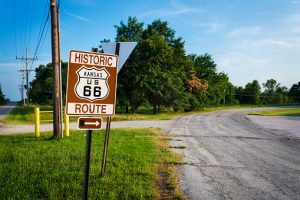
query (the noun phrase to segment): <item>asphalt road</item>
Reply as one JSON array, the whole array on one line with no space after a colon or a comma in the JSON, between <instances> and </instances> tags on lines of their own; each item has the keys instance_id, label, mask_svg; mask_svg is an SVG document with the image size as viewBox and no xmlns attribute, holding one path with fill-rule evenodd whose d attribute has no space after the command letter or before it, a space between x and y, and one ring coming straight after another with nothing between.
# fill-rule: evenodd
<instances>
[{"instance_id":1,"label":"asphalt road","mask_svg":"<svg viewBox=\"0 0 300 200\"><path fill-rule=\"evenodd\" d=\"M16 105L3 105L5 106L0 106L0 120L2 120L6 114L10 113L11 111L15 106Z\"/></svg>"},{"instance_id":2,"label":"asphalt road","mask_svg":"<svg viewBox=\"0 0 300 200\"><path fill-rule=\"evenodd\" d=\"M185 195L190 199L200 200L219 199L273 199L280 199L285 200L289 199L300 200L300 138L295 135L285 131L281 130L266 128L251 121L242 113L246 110L230 110L189 116L176 120L172 125L170 131L174 139L171 143L174 148L177 153L184 154L183 165L179 166L180 176L180 186ZM185 149L181 149L184 145Z\"/></svg>"},{"instance_id":3,"label":"asphalt road","mask_svg":"<svg viewBox=\"0 0 300 200\"><path fill-rule=\"evenodd\" d=\"M280 199L284 200L289 199L300 200L300 117L279 117L273 118L257 116L246 116L242 113L250 111L249 110L234 110L197 114L188 116L175 120L147 121L132 121L112 122L112 128L120 128L124 127L139 128L160 128L171 133L173 137L171 144L176 152L184 155L183 164L178 167L179 171L180 187L188 199L202 200L217 199L235 199L239 200L256 199ZM34 125L0 125L0 134L27 132L34 132ZM0 118L13 107L10 106L6 107L0 107ZM51 130L52 124L43 124L41 127L42 131ZM70 128L76 128L76 123L71 123Z\"/></svg>"}]
</instances>

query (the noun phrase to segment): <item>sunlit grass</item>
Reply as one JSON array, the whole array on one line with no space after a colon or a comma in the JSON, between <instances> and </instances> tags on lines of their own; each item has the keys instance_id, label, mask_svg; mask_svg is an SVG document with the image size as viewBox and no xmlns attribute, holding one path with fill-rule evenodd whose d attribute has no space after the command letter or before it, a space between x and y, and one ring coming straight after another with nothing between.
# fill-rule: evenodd
<instances>
[{"instance_id":1,"label":"sunlit grass","mask_svg":"<svg viewBox=\"0 0 300 200\"><path fill-rule=\"evenodd\" d=\"M300 108L279 108L281 109L266 110L253 112L252 114L255 115L273 116L300 116Z\"/></svg>"},{"instance_id":2,"label":"sunlit grass","mask_svg":"<svg viewBox=\"0 0 300 200\"><path fill-rule=\"evenodd\" d=\"M0 136L0 187L1 199L81 199L83 190L83 170L85 154L85 131L73 131L71 136L60 141L50 139L51 133L43 133L41 138L36 138L30 135L6 136ZM176 162L175 156L167 149L162 150L162 146L158 143L160 136L157 130L142 129L138 130L128 129L112 129L108 151L107 166L105 177L100 177L100 171L102 155L104 135L104 131L94 131L92 138L91 166L89 195L90 199L155 199L159 198L158 189L156 186L158 178L157 171L161 166L167 162Z\"/></svg>"},{"instance_id":3,"label":"sunlit grass","mask_svg":"<svg viewBox=\"0 0 300 200\"><path fill-rule=\"evenodd\" d=\"M203 108L202 110L190 112L184 112L164 111L156 114L152 114L152 110L150 108L146 109L139 110L138 113L118 113L114 116L112 118L113 121L117 121L140 120L167 120L174 119L188 115L198 113L232 109L249 108L249 105L238 105L234 106L227 106L213 107ZM34 107L16 107L10 114L6 116L3 122L7 124L33 124L35 120L34 111ZM53 117L53 113L40 113L40 123L50 123ZM52 107L48 106L43 106L39 109L42 111L48 111L52 110ZM76 122L79 117L70 116L70 122ZM103 119L106 120L106 118Z\"/></svg>"}]
</instances>

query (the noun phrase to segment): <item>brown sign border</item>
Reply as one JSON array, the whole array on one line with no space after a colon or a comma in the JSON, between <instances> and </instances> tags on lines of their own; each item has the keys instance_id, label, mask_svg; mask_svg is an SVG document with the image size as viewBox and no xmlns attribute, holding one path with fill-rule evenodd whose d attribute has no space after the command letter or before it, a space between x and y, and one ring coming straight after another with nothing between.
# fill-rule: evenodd
<instances>
[{"instance_id":1,"label":"brown sign border","mask_svg":"<svg viewBox=\"0 0 300 200\"><path fill-rule=\"evenodd\" d=\"M67 76L66 95L66 106L65 113L70 116L113 116L115 115L116 95L117 85L118 65L118 56L113 54L100 53L96 52L92 52L76 50L70 50L69 54L68 71ZM96 100L96 104L95 102L84 99L80 99L78 96L78 102L69 102L69 98L68 98L70 90L69 85L70 70L70 63L76 65L83 65L87 67L91 67L92 66L97 68L100 65L84 64L80 64L71 62L71 54L72 52L76 52L90 54L102 55L107 56L111 56L116 58L116 66L114 67L109 67L111 68L115 68L116 73L115 82L115 89L113 93L114 95L114 103L108 105L113 105L113 110L112 114L88 114L82 113L84 114L78 114L68 113L68 103L74 103L85 104L83 103L99 105L105 104L109 104L107 103L97 103L97 101L104 101L102 100ZM76 96L77 96L74 92L75 88L73 88L72 87L71 91L73 91L73 95ZM107 69L107 66L103 66L101 67ZM77 85L75 83L74 87Z\"/></svg>"}]
</instances>

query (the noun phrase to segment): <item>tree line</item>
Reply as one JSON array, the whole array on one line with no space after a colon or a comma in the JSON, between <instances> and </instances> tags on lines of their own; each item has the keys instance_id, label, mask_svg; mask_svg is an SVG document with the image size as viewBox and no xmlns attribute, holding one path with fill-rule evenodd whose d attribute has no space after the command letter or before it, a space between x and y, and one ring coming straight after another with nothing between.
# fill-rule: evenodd
<instances>
[{"instance_id":1,"label":"tree line","mask_svg":"<svg viewBox=\"0 0 300 200\"><path fill-rule=\"evenodd\" d=\"M1 84L0 86L0 105L4 105L8 103L9 101L9 99L7 98L5 98L5 96L3 92L2 91Z\"/></svg>"},{"instance_id":2,"label":"tree line","mask_svg":"<svg viewBox=\"0 0 300 200\"><path fill-rule=\"evenodd\" d=\"M216 105L255 104L278 104L294 102L300 102L300 82L292 86L289 90L273 79L267 80L263 85L264 91L260 86L259 82L255 80L243 87L236 87L230 82L227 74L223 72L218 72L216 68L217 66L211 55L207 54L200 55L194 54L187 55L185 51L183 38L177 37L175 31L169 27L168 22L159 19L154 21L146 26L143 22L139 22L136 17L129 17L126 23L121 20L120 24L115 26L116 30L115 42L137 42L137 46L118 74L117 103L117 110L121 112L135 112L142 106L151 106L154 114L160 112L164 109L179 111L188 111L199 110L206 106ZM46 65L40 65L36 70L36 77L31 83L30 98L32 102L40 104L52 104L52 65L50 63ZM62 61L62 82L63 96L65 96L66 86L67 63ZM110 41L105 39L102 41ZM102 51L100 44L100 52Z\"/></svg>"}]
</instances>

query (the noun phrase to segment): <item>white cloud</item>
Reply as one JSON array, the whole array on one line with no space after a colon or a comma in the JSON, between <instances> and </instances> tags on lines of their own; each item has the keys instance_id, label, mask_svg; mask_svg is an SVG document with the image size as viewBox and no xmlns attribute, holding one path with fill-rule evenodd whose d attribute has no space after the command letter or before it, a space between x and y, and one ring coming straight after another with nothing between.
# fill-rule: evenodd
<instances>
[{"instance_id":1,"label":"white cloud","mask_svg":"<svg viewBox=\"0 0 300 200\"><path fill-rule=\"evenodd\" d=\"M248 49L252 49L257 51L259 50L271 48L288 48L296 50L300 50L300 37L282 37L278 39L270 38L261 39L253 40L245 40L239 43L236 43L236 46L240 46L242 45Z\"/></svg>"},{"instance_id":2,"label":"white cloud","mask_svg":"<svg viewBox=\"0 0 300 200\"><path fill-rule=\"evenodd\" d=\"M70 13L67 11L64 12L64 13L69 16L79 20L90 24L94 24L94 22L88 19L81 16Z\"/></svg>"},{"instance_id":3,"label":"white cloud","mask_svg":"<svg viewBox=\"0 0 300 200\"><path fill-rule=\"evenodd\" d=\"M220 31L224 29L225 27L225 25L224 24L217 21L204 22L194 21L188 21L187 23L194 27L201 27L205 28L207 33L215 33Z\"/></svg>"},{"instance_id":4,"label":"white cloud","mask_svg":"<svg viewBox=\"0 0 300 200\"><path fill-rule=\"evenodd\" d=\"M262 30L262 27L258 26L247 26L249 27L243 26L245 27L240 27L229 32L228 35L230 37L235 37L249 35L255 35L259 34Z\"/></svg>"},{"instance_id":5,"label":"white cloud","mask_svg":"<svg viewBox=\"0 0 300 200\"><path fill-rule=\"evenodd\" d=\"M268 39L264 39L266 40L262 40L254 42L256 45L260 45L265 46L265 45L272 46L279 46L286 47L292 45L287 41L282 40Z\"/></svg>"},{"instance_id":6,"label":"white cloud","mask_svg":"<svg viewBox=\"0 0 300 200\"><path fill-rule=\"evenodd\" d=\"M176 1L172 1L171 3L171 7L170 7L166 9L162 9L152 10L144 13L139 16L142 17L153 16L157 17L157 16L161 17L165 17L170 16L168 17L174 16L186 14L197 13L202 13L204 10L200 8L189 7L184 5L179 5Z\"/></svg>"},{"instance_id":7,"label":"white cloud","mask_svg":"<svg viewBox=\"0 0 300 200\"><path fill-rule=\"evenodd\" d=\"M223 67L226 68L232 68L241 67L245 65L255 66L260 65L265 65L269 63L269 61L268 60L257 55L250 55L249 53L245 52L230 52L223 54L218 60L218 64Z\"/></svg>"}]
</instances>

